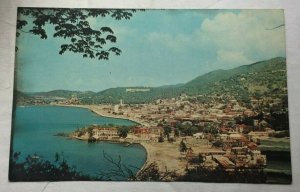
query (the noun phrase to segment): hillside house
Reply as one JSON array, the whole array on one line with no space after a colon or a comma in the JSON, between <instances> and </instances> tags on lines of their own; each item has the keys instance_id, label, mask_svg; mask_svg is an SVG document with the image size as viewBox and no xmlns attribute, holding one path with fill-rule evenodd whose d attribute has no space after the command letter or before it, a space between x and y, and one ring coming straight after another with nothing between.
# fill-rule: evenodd
<instances>
[{"instance_id":1,"label":"hillside house","mask_svg":"<svg viewBox=\"0 0 300 192\"><path fill-rule=\"evenodd\" d=\"M235 167L235 164L226 157L224 156L214 156L214 159L219 165L220 166L227 171L233 171Z\"/></svg>"},{"instance_id":2,"label":"hillside house","mask_svg":"<svg viewBox=\"0 0 300 192\"><path fill-rule=\"evenodd\" d=\"M269 137L269 132L263 131L250 131L252 132L248 133L248 136L250 140L253 139L251 140L255 139L260 138L258 139L267 138Z\"/></svg>"}]
</instances>

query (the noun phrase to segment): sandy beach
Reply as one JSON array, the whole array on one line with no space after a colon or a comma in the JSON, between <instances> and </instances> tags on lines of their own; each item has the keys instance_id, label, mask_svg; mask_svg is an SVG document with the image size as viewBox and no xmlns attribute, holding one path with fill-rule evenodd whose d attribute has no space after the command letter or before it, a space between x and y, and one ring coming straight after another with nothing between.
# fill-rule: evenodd
<instances>
[{"instance_id":1,"label":"sandy beach","mask_svg":"<svg viewBox=\"0 0 300 192\"><path fill-rule=\"evenodd\" d=\"M170 143L166 142L162 143L150 143L142 142L141 145L146 149L147 153L147 160L144 165L143 168L150 164L154 162L157 164L159 171L163 172L168 171L174 171L179 175L185 174L186 162L187 161L181 160L180 161L179 143Z\"/></svg>"},{"instance_id":2,"label":"sandy beach","mask_svg":"<svg viewBox=\"0 0 300 192\"><path fill-rule=\"evenodd\" d=\"M170 171L174 171L179 175L183 174L185 171L186 165L186 161L180 159L181 156L179 150L179 141L172 143L166 142L166 141L162 143L150 142L140 142L140 144L144 147L147 152L147 159L144 165L141 169L154 162L156 163L160 172L165 172L166 170ZM118 115L113 115L108 113L103 110L103 107L94 105L62 105L60 106L86 108L99 115L102 116L114 118L118 118L125 119L136 122L140 124L144 124L142 122L138 122L137 119L128 118Z\"/></svg>"},{"instance_id":3,"label":"sandy beach","mask_svg":"<svg viewBox=\"0 0 300 192\"><path fill-rule=\"evenodd\" d=\"M167 170L170 171L175 171L179 174L183 174L186 166L186 162L181 160L180 161L179 142L169 143L165 141L165 142L161 143L151 142L141 142L140 144L144 147L147 152L147 159L143 168L150 164L154 162L156 162L160 171L162 172ZM126 118L122 116L116 115L112 115L107 113L102 110L102 107L93 105L84 105L83 107L87 108L99 115L108 117L117 118L127 119L133 121L134 121L140 124L144 124L146 126L144 122L139 122L139 120L131 118Z\"/></svg>"}]
</instances>

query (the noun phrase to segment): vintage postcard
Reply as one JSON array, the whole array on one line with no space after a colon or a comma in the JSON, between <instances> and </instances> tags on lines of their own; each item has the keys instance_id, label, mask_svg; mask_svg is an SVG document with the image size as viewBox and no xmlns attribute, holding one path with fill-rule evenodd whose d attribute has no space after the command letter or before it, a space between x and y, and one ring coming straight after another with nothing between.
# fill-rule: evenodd
<instances>
[{"instance_id":1,"label":"vintage postcard","mask_svg":"<svg viewBox=\"0 0 300 192\"><path fill-rule=\"evenodd\" d=\"M263 183L290 184L292 180L289 126L285 39L285 23L283 10L164 10L35 8L24 7L18 9L16 43L15 78L11 149L9 176L10 181L178 181L240 183Z\"/></svg>"}]
</instances>

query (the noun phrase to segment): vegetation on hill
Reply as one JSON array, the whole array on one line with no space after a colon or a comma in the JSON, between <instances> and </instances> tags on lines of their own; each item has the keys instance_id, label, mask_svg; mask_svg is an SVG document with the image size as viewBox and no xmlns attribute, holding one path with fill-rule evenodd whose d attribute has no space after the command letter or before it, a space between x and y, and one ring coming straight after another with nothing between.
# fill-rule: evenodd
<instances>
[{"instance_id":1,"label":"vegetation on hill","mask_svg":"<svg viewBox=\"0 0 300 192\"><path fill-rule=\"evenodd\" d=\"M283 93L285 88L287 87L286 68L286 63L285 58L275 58L270 60L260 62L249 65L241 66L233 69L227 70L217 70L198 77L191 81L185 84L182 88L184 92L190 95L197 95L201 94L212 95L229 95L233 96L237 99L245 100L252 96L262 96L263 94L267 94L275 92Z\"/></svg>"},{"instance_id":2,"label":"vegetation on hill","mask_svg":"<svg viewBox=\"0 0 300 192\"><path fill-rule=\"evenodd\" d=\"M68 99L75 95L79 99L82 104L109 103L119 103L121 99L127 104L140 103L147 103L155 101L158 99L165 99L177 97L182 94L186 94L190 96L196 96L200 99L204 99L200 96L207 98L214 96L225 99L229 99L233 98L244 102L249 103L251 97L257 98L265 96L270 97L274 95L284 98L287 94L287 93L286 59L281 57L272 59L227 70L216 70L198 77L184 84L156 87L147 87L148 91L141 91L131 92L127 90L128 88L141 89L146 87L122 87L106 89L97 93L91 92L85 92L61 90L39 93L26 94L27 96L34 97L60 97ZM24 95L17 92L17 99L19 101L25 98Z\"/></svg>"}]
</instances>

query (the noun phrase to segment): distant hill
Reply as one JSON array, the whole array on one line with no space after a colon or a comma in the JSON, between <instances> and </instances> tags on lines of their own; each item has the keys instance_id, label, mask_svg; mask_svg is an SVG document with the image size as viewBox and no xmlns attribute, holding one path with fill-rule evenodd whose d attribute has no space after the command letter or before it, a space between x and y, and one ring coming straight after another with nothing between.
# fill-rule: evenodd
<instances>
[{"instance_id":1,"label":"distant hill","mask_svg":"<svg viewBox=\"0 0 300 192\"><path fill-rule=\"evenodd\" d=\"M160 87L122 87L106 89L97 93L93 92L84 92L74 91L58 90L47 92L25 94L27 96L34 97L38 96L49 97L59 97L70 98L75 95L80 99L82 103L90 104L93 103L118 103L121 99L125 101L125 103L145 103L154 101L158 99L163 99L177 97L184 93L190 96L206 95L207 96L215 95L231 97L240 100L249 100L250 97L254 96L259 97L264 95L281 94L286 94L287 81L286 72L286 59L281 57L246 65L227 70L216 70L200 76L184 84L162 86ZM24 99L24 93L21 94Z\"/></svg>"},{"instance_id":2,"label":"distant hill","mask_svg":"<svg viewBox=\"0 0 300 192\"><path fill-rule=\"evenodd\" d=\"M248 65L241 66L233 69L225 70L216 70L200 76L186 83L172 86L152 87L149 92L135 92L137 93L126 92L126 88L114 88L105 90L97 93L95 100L100 102L117 103L121 99L128 103L142 103L154 101L158 99L177 97L184 93L191 96L204 95L228 95L240 100L247 100L251 96L261 96L264 94L283 93L287 86L286 69L286 62L285 58L280 57L264 61L263 61Z\"/></svg>"},{"instance_id":3,"label":"distant hill","mask_svg":"<svg viewBox=\"0 0 300 192\"><path fill-rule=\"evenodd\" d=\"M95 94L95 92L89 91L84 92L80 91L76 91L62 90L52 90L54 91L45 92L41 92L25 93L29 96L33 96L50 97L59 97L70 98L75 95L78 97L83 96L91 96Z\"/></svg>"},{"instance_id":4,"label":"distant hill","mask_svg":"<svg viewBox=\"0 0 300 192\"><path fill-rule=\"evenodd\" d=\"M253 64L241 66L233 69L225 70L217 70L198 77L185 84L182 88L186 93L191 95L200 94L220 94L229 93L233 94L236 92L241 95L258 94L262 94L277 88L279 89L287 87L286 82L287 81L286 74L286 62L285 58L279 57L272 59L268 60L259 62Z\"/></svg>"}]
</instances>

